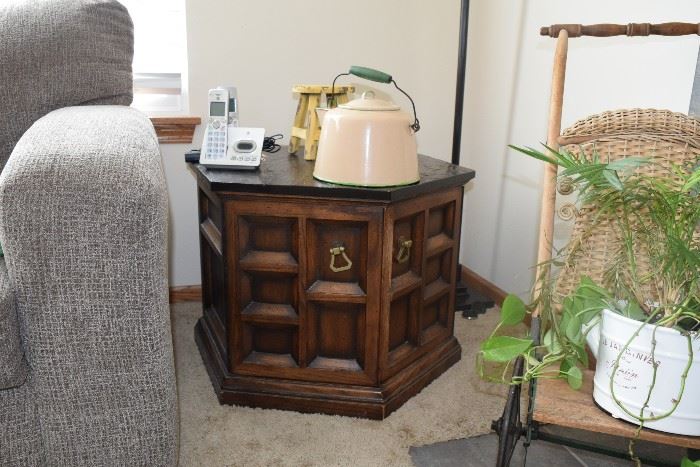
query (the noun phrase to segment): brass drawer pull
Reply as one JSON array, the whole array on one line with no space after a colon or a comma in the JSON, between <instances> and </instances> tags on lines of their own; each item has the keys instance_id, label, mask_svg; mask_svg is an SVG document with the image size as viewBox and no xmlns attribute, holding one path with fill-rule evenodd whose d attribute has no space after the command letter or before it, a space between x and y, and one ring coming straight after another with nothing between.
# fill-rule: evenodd
<instances>
[{"instance_id":1,"label":"brass drawer pull","mask_svg":"<svg viewBox=\"0 0 700 467\"><path fill-rule=\"evenodd\" d=\"M405 263L410 257L410 251L413 243L411 239L407 240L403 237L399 237L398 241L399 247L400 247L395 260L399 263Z\"/></svg>"},{"instance_id":2,"label":"brass drawer pull","mask_svg":"<svg viewBox=\"0 0 700 467\"><path fill-rule=\"evenodd\" d=\"M340 272L345 271L351 269L352 265L352 261L348 257L345 252L344 246L338 246L330 249L331 256L330 267L333 272ZM336 267L335 264L335 260L337 255L342 255L342 256L346 263L344 266Z\"/></svg>"}]
</instances>

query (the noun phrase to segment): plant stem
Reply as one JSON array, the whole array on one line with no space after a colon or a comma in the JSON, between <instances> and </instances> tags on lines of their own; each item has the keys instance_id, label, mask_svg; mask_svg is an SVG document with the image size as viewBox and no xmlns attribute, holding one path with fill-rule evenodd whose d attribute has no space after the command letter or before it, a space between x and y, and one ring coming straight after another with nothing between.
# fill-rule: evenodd
<instances>
[{"instance_id":1,"label":"plant stem","mask_svg":"<svg viewBox=\"0 0 700 467\"><path fill-rule=\"evenodd\" d=\"M675 411L679 404L684 392L686 379L693 362L693 354L692 343L690 335L686 335L688 346L688 361L684 370L681 376L681 386L678 396L672 400L672 405L669 411L663 414L644 418L643 413L638 416L627 409L617 397L614 391L614 380L615 374L619 368L620 361L623 354L629 347L631 343L639 334L643 328L653 317L655 313L640 325L632 336L628 340L625 345L618 354L614 364L609 386L612 398L621 409L629 416L636 419L641 422L648 421L656 421L668 417ZM650 392L654 389L653 383L650 388ZM655 375L656 367L653 375L655 381ZM657 323L654 327L658 327Z\"/></svg>"}]
</instances>

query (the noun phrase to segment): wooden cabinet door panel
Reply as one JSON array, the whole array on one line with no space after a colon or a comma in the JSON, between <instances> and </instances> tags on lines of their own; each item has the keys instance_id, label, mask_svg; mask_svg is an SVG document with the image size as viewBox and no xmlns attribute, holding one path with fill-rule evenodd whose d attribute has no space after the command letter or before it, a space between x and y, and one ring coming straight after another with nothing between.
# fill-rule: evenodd
<instances>
[{"instance_id":1,"label":"wooden cabinet door panel","mask_svg":"<svg viewBox=\"0 0 700 467\"><path fill-rule=\"evenodd\" d=\"M309 362L308 367L316 369L325 369L333 371L344 371L357 372L364 371L366 364L366 313L364 305L336 303L310 303L308 307L308 340L307 345Z\"/></svg>"},{"instance_id":2,"label":"wooden cabinet door panel","mask_svg":"<svg viewBox=\"0 0 700 467\"><path fill-rule=\"evenodd\" d=\"M456 260L462 193L459 188L392 205L387 210L384 226L384 237L392 239L391 244L386 242L383 253L384 269L382 275L383 286L379 349L379 374L383 382L451 336L454 316L454 289L456 278Z\"/></svg>"},{"instance_id":3,"label":"wooden cabinet door panel","mask_svg":"<svg viewBox=\"0 0 700 467\"><path fill-rule=\"evenodd\" d=\"M229 324L226 296L221 291L225 290L225 271L224 258L222 252L222 243L223 233L221 207L220 201L214 194L198 189L200 250L202 281L202 294L203 314L214 337L215 343L221 355L229 355L227 331Z\"/></svg>"},{"instance_id":4,"label":"wooden cabinet door panel","mask_svg":"<svg viewBox=\"0 0 700 467\"><path fill-rule=\"evenodd\" d=\"M314 204L283 200L276 202L243 198L230 201L227 217L235 243L235 252L229 252L229 264L234 265L228 276L232 292L231 313L237 338L233 340L235 354L230 360L230 369L235 374L365 385L375 384L377 379L376 349L378 336L381 255L381 234L382 208L324 201ZM342 246L343 254L332 254L331 250Z\"/></svg>"},{"instance_id":5,"label":"wooden cabinet door panel","mask_svg":"<svg viewBox=\"0 0 700 467\"><path fill-rule=\"evenodd\" d=\"M300 231L299 220L285 203L273 205L255 200L245 200L233 199L226 202L225 213L230 241L227 253L231 333L230 346L232 350L229 360L229 370L234 373L256 374L260 371L276 372L299 367L301 358L299 340L300 313L300 293L299 276L300 264L299 245Z\"/></svg>"},{"instance_id":6,"label":"wooden cabinet door panel","mask_svg":"<svg viewBox=\"0 0 700 467\"><path fill-rule=\"evenodd\" d=\"M346 208L340 211L335 205L318 206L306 220L305 238L306 262L305 286L306 317L303 332L306 344L305 356L310 378L322 374L330 381L354 381L358 384L374 384L377 379L377 362L376 355L380 306L381 234L382 209L378 207ZM331 252L341 246L345 255Z\"/></svg>"},{"instance_id":7,"label":"wooden cabinet door panel","mask_svg":"<svg viewBox=\"0 0 700 467\"><path fill-rule=\"evenodd\" d=\"M417 357L420 336L419 321L419 314L421 302L425 217L424 211L413 200L390 207L385 218L384 237L392 240L385 244L383 255L384 267L382 278L384 282L383 289L379 348L380 377L383 382Z\"/></svg>"}]
</instances>

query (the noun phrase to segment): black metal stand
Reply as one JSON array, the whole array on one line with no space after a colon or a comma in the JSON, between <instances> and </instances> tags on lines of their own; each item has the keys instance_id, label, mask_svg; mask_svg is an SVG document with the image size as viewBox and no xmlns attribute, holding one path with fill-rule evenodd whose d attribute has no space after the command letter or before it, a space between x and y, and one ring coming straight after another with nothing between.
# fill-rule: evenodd
<instances>
[{"instance_id":1,"label":"black metal stand","mask_svg":"<svg viewBox=\"0 0 700 467\"><path fill-rule=\"evenodd\" d=\"M461 135L465 82L468 29L469 7L469 0L461 0L460 23L460 30L458 60L456 87L455 106L453 135L452 158L452 164L459 165L460 158Z\"/></svg>"},{"instance_id":2,"label":"black metal stand","mask_svg":"<svg viewBox=\"0 0 700 467\"><path fill-rule=\"evenodd\" d=\"M499 441L496 467L505 467L509 466L515 448L520 437L524 432L522 423L520 419L520 406L521 384L515 384L510 386L506 403L501 417L497 420L492 422L492 429L498 434ZM523 356L517 358L514 367L513 374L522 376L524 361Z\"/></svg>"},{"instance_id":3,"label":"black metal stand","mask_svg":"<svg viewBox=\"0 0 700 467\"><path fill-rule=\"evenodd\" d=\"M524 427L520 419L520 399L522 388L522 384L511 385L502 415L498 420L492 422L492 428L497 434L499 439L497 463L496 467L508 467L520 436L525 435L526 439L523 445L525 447L524 462L527 458L527 449L530 445L531 440L537 437L537 427L532 418L536 388L536 380L530 382L528 393L528 406L526 422ZM531 332L534 344L539 346L540 322L539 317L533 317L531 323ZM524 359L521 355L516 360L513 368L512 377L522 377L524 372Z\"/></svg>"},{"instance_id":4,"label":"black metal stand","mask_svg":"<svg viewBox=\"0 0 700 467\"><path fill-rule=\"evenodd\" d=\"M456 285L455 306L455 312L461 312L463 317L467 319L474 319L484 313L495 305L495 301L473 290L468 290L467 286L463 281L459 280ZM458 277L460 277L461 271L461 266L458 266Z\"/></svg>"},{"instance_id":5,"label":"black metal stand","mask_svg":"<svg viewBox=\"0 0 700 467\"><path fill-rule=\"evenodd\" d=\"M554 432L541 430L535 421L533 429L533 439L556 444L568 446L575 449L579 449L604 455L610 457L619 459L630 460L628 452L624 450L610 448L601 444L582 441L566 436L561 436ZM678 467L678 461L664 460L650 458L640 455L638 456L643 466L664 467ZM691 457L691 449L688 449L688 457L691 459L700 459Z\"/></svg>"},{"instance_id":6,"label":"black metal stand","mask_svg":"<svg viewBox=\"0 0 700 467\"><path fill-rule=\"evenodd\" d=\"M465 84L466 64L469 10L469 0L461 0L460 30L456 87L452 153L452 164L459 165L460 161L461 139ZM469 292L465 284L459 279L456 290L455 311L462 312L463 318L474 319L495 305L494 301L476 292ZM461 266L457 266L457 277L461 278Z\"/></svg>"}]
</instances>

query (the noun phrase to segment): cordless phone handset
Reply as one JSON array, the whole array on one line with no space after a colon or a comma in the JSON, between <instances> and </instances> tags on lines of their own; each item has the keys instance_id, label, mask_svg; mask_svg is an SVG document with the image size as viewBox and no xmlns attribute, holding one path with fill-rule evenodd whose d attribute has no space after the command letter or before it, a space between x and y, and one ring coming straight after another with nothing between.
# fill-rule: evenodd
<instances>
[{"instance_id":1,"label":"cordless phone handset","mask_svg":"<svg viewBox=\"0 0 700 467\"><path fill-rule=\"evenodd\" d=\"M224 89L228 91L229 100L228 109L228 125L234 127L239 127L239 117L238 102L237 91L236 87L229 85L224 86L219 86L218 89Z\"/></svg>"},{"instance_id":2,"label":"cordless phone handset","mask_svg":"<svg viewBox=\"0 0 700 467\"><path fill-rule=\"evenodd\" d=\"M222 160L226 157L227 147L227 128L229 112L229 94L227 90L218 88L209 90L208 95L208 115L202 147L200 159L202 163Z\"/></svg>"}]
</instances>

